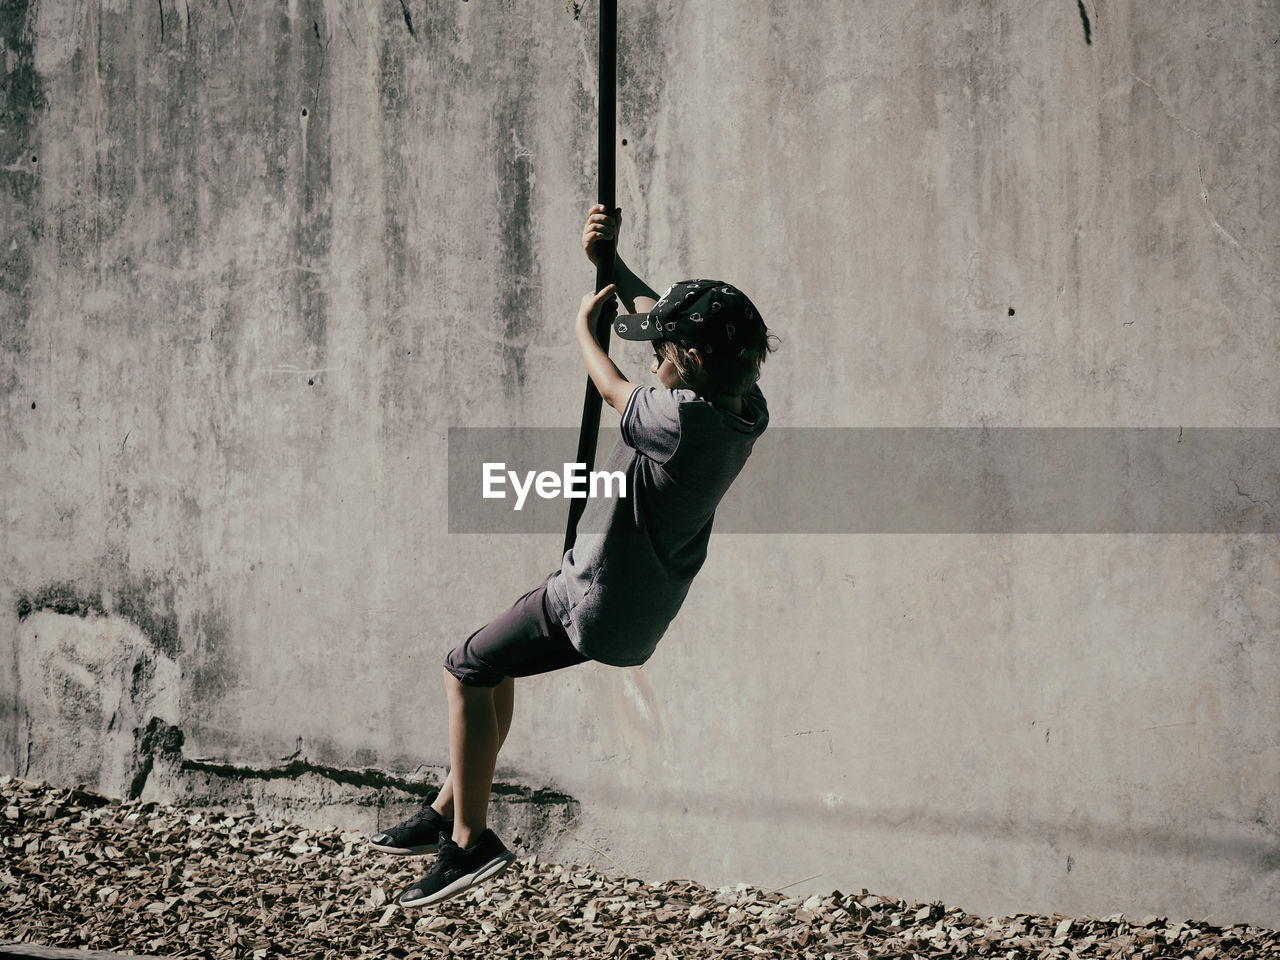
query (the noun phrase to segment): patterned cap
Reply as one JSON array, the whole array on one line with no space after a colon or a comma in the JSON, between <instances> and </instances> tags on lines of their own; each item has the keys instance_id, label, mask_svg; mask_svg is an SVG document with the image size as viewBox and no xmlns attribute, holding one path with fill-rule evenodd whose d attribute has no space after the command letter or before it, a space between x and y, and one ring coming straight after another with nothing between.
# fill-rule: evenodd
<instances>
[{"instance_id":1,"label":"patterned cap","mask_svg":"<svg viewBox=\"0 0 1280 960\"><path fill-rule=\"evenodd\" d=\"M612 325L619 338L640 341L671 340L699 348L708 354L727 352L734 356L741 346L758 340L765 330L764 322L752 303L739 289L721 281L697 279L677 282L666 291L648 313L620 315Z\"/></svg>"}]
</instances>

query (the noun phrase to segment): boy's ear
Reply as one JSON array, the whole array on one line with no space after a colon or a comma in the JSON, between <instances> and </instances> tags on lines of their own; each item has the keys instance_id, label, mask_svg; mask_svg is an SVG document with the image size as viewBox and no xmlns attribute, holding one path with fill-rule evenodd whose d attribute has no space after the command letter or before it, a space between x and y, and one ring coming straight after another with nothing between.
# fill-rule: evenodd
<instances>
[{"instance_id":1,"label":"boy's ear","mask_svg":"<svg viewBox=\"0 0 1280 960\"><path fill-rule=\"evenodd\" d=\"M700 371L701 370L705 369L704 359L700 350L695 347L687 348L687 356L694 360Z\"/></svg>"}]
</instances>

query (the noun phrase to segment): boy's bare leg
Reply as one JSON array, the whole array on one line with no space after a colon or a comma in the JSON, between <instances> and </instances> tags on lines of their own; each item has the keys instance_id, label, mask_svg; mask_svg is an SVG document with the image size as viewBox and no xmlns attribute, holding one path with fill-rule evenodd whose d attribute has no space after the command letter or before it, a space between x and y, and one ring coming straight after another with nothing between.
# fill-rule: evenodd
<instances>
[{"instance_id":1,"label":"boy's bare leg","mask_svg":"<svg viewBox=\"0 0 1280 960\"><path fill-rule=\"evenodd\" d=\"M514 700L514 679L508 676L496 687L492 689L496 717L498 728L498 746L500 751L509 731L512 720ZM430 805L436 812L447 818L452 819L454 814L453 772L452 768L448 773L437 796ZM446 684L453 678L446 670Z\"/></svg>"},{"instance_id":2,"label":"boy's bare leg","mask_svg":"<svg viewBox=\"0 0 1280 960\"><path fill-rule=\"evenodd\" d=\"M465 849L487 828L487 811L497 755L502 739L497 703L511 694L511 686L499 697L497 688L466 686L445 669L444 676L450 711L450 753L451 769L448 777L454 816L453 841Z\"/></svg>"}]
</instances>

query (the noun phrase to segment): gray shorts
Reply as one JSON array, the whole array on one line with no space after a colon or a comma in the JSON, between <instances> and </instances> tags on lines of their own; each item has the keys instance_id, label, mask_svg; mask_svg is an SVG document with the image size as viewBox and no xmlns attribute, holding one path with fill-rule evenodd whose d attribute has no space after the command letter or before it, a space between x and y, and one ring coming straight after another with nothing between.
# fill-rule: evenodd
<instances>
[{"instance_id":1,"label":"gray shorts","mask_svg":"<svg viewBox=\"0 0 1280 960\"><path fill-rule=\"evenodd\" d=\"M547 672L582 663L588 659L575 648L551 607L547 595L547 581L518 599L509 610L471 636L448 654L445 660L445 668L462 683L472 686L494 687L507 677L523 677Z\"/></svg>"}]
</instances>

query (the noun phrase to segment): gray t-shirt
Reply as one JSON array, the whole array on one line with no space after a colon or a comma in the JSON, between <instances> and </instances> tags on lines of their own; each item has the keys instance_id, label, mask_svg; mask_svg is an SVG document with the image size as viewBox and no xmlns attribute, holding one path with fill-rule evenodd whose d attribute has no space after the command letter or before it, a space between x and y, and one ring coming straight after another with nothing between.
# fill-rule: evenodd
<instances>
[{"instance_id":1,"label":"gray t-shirt","mask_svg":"<svg viewBox=\"0 0 1280 960\"><path fill-rule=\"evenodd\" d=\"M638 387L631 395L621 418L621 437L603 470L625 472L627 496L590 499L583 513L573 547L565 553L561 569L550 579L548 593L552 606L577 650L591 659L615 666L637 665L648 659L684 600L692 580L704 562L716 507L748 458L753 445L768 424L767 404L758 386L745 393L741 418L718 408L689 390Z\"/></svg>"}]
</instances>

